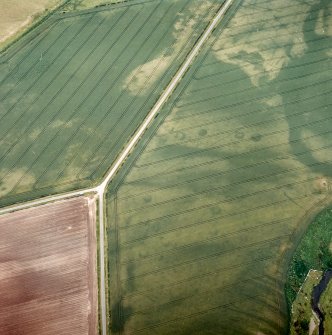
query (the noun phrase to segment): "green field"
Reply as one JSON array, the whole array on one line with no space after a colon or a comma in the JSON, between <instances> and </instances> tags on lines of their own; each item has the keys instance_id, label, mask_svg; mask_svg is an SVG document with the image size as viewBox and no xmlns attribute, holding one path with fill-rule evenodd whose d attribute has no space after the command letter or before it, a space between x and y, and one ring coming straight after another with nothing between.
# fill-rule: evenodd
<instances>
[{"instance_id":1,"label":"green field","mask_svg":"<svg viewBox=\"0 0 332 335\"><path fill-rule=\"evenodd\" d=\"M292 304L300 287L303 283L306 276L309 270L313 269L321 271L325 271L332 268L332 208L328 208L318 215L312 222L302 238L293 255L287 274L286 295L289 306Z\"/></svg>"},{"instance_id":2,"label":"green field","mask_svg":"<svg viewBox=\"0 0 332 335\"><path fill-rule=\"evenodd\" d=\"M175 0L132 1L122 4L73 13L57 13L27 35L1 56L0 71L0 206L45 195L93 185L100 180L135 130L149 111L223 1Z\"/></svg>"},{"instance_id":3,"label":"green field","mask_svg":"<svg viewBox=\"0 0 332 335\"><path fill-rule=\"evenodd\" d=\"M66 11L84 10L86 9L98 7L102 6L106 6L124 2L137 1L135 0L71 0L64 6L63 10Z\"/></svg>"},{"instance_id":4,"label":"green field","mask_svg":"<svg viewBox=\"0 0 332 335\"><path fill-rule=\"evenodd\" d=\"M314 315L311 304L311 300L312 292L315 286L318 285L322 278L322 272L315 270L310 270L307 275L300 289L297 294L292 306L291 313L290 335L309 335L309 329L313 330L312 331L311 335L318 335L319 333L318 327L319 323L319 319Z\"/></svg>"},{"instance_id":5,"label":"green field","mask_svg":"<svg viewBox=\"0 0 332 335\"><path fill-rule=\"evenodd\" d=\"M288 314L284 292L285 277L292 252L315 215L331 200L332 154L331 110L332 66L332 15L330 1L269 1L246 0L235 1L210 41L156 120L109 189L108 199L110 298L112 334L168 335L247 334L262 335L287 333Z\"/></svg>"}]
</instances>

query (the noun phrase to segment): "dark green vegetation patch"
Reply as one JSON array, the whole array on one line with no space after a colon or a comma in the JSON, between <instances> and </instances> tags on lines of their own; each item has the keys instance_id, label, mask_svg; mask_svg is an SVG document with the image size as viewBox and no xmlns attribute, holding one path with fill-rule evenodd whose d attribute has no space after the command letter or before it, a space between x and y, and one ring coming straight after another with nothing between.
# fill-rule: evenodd
<instances>
[{"instance_id":1,"label":"dark green vegetation patch","mask_svg":"<svg viewBox=\"0 0 332 335\"><path fill-rule=\"evenodd\" d=\"M321 212L310 225L297 248L293 257L289 268L286 286L286 295L290 307L293 302L301 285L302 285L309 270L312 269L323 271L332 268L332 207Z\"/></svg>"}]
</instances>

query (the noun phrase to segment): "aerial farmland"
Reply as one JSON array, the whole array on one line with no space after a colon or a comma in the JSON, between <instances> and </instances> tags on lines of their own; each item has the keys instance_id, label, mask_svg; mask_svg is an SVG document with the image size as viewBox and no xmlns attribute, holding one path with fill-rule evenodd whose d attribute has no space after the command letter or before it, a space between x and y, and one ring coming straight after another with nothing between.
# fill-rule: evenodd
<instances>
[{"instance_id":1,"label":"aerial farmland","mask_svg":"<svg viewBox=\"0 0 332 335\"><path fill-rule=\"evenodd\" d=\"M218 8L219 1L208 1L203 4L199 1L182 0L178 1L157 1L137 2L133 5L123 4L83 11L60 13L52 17L21 40L1 58L0 70L1 92L1 112L0 129L1 139L0 168L1 176L0 185L1 204L8 204L52 193L90 186L100 180L154 103L160 93L170 80L198 37Z\"/></svg>"},{"instance_id":2,"label":"aerial farmland","mask_svg":"<svg viewBox=\"0 0 332 335\"><path fill-rule=\"evenodd\" d=\"M72 200L50 204L5 215L0 217L0 243L1 247L0 268L0 332L7 335L18 334L36 335L59 334L98 335L97 312L96 241L95 230L95 202L88 198L77 198Z\"/></svg>"},{"instance_id":3,"label":"aerial farmland","mask_svg":"<svg viewBox=\"0 0 332 335\"><path fill-rule=\"evenodd\" d=\"M287 330L287 309L284 296L285 273L288 266L288 256L315 214L331 201L330 190L332 173L331 90L332 61L330 56L332 35L323 24L332 20L327 2L277 1L237 1L230 10L168 104L160 114L165 119L151 130L128 165L128 172L123 172L116 185L110 185L108 217L110 227L109 240L113 311L114 333L153 334L284 334Z\"/></svg>"},{"instance_id":4,"label":"aerial farmland","mask_svg":"<svg viewBox=\"0 0 332 335\"><path fill-rule=\"evenodd\" d=\"M329 329L331 322L315 316L314 305L307 305L306 299L325 279L326 291L322 296L324 314L329 312L330 288L326 275L332 267L332 114L332 3L328 0L112 0L72 0L43 2L47 10L4 47L0 57L0 298L0 334L157 335L285 335L295 331L310 335ZM311 273L320 275L309 285L304 283Z\"/></svg>"}]
</instances>

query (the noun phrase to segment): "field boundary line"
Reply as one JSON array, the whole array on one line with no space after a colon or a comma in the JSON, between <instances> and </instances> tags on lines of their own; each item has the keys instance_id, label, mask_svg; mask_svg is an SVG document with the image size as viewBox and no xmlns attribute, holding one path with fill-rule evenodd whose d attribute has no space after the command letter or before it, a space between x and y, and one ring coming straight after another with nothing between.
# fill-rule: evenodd
<instances>
[{"instance_id":1,"label":"field boundary line","mask_svg":"<svg viewBox=\"0 0 332 335\"><path fill-rule=\"evenodd\" d=\"M126 0L126 1L115 3L102 4L98 6L90 8L70 11L64 11L60 13L55 14L53 19L56 20L60 20L89 14L114 10L121 8L126 7L141 5L152 2L156 2L156 0Z\"/></svg>"},{"instance_id":2,"label":"field boundary line","mask_svg":"<svg viewBox=\"0 0 332 335\"><path fill-rule=\"evenodd\" d=\"M85 194L90 193L97 193L97 192L96 188L86 188L79 190L70 192L51 196L43 197L32 201L28 201L20 204L18 205L14 205L10 206L0 209L0 215L6 214L8 213L33 207L46 204L52 202L58 201L75 197L87 195Z\"/></svg>"}]
</instances>

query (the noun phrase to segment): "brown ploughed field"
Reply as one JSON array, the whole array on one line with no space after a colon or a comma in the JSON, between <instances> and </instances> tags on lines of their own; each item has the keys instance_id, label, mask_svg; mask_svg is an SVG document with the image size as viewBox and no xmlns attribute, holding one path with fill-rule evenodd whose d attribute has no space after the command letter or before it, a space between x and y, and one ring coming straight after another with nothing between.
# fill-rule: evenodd
<instances>
[{"instance_id":1,"label":"brown ploughed field","mask_svg":"<svg viewBox=\"0 0 332 335\"><path fill-rule=\"evenodd\" d=\"M95 209L95 200L81 197L24 210L0 216L0 333L8 335L16 334L33 335L97 335L97 285L96 262Z\"/></svg>"}]
</instances>

